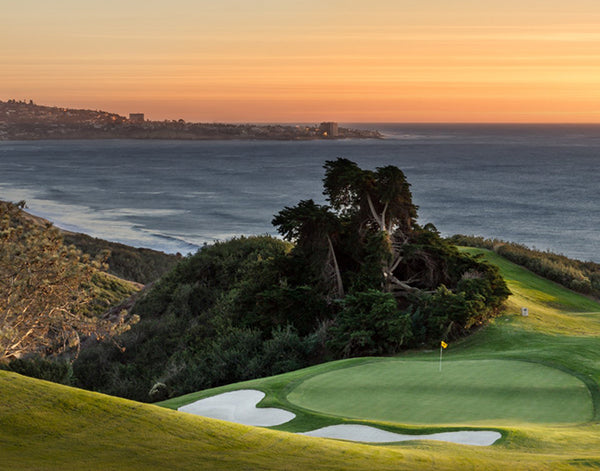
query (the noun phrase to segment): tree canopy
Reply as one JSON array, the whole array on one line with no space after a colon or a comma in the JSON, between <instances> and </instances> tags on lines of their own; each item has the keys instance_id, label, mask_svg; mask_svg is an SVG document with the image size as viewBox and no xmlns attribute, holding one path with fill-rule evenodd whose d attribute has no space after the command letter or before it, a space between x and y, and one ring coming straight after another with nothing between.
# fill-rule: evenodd
<instances>
[{"instance_id":1,"label":"tree canopy","mask_svg":"<svg viewBox=\"0 0 600 471\"><path fill-rule=\"evenodd\" d=\"M324 190L329 206L316 205L312 200L302 201L293 207L286 207L275 216L273 223L283 237L296 244L290 255L290 262L300 263L308 259L311 274L321 274L320 285L330 298L342 300L343 309L337 317L337 333L341 321L356 317L356 306L362 306L364 319L375 318L364 302L357 304L356 299L376 301L373 292L388 293L395 301L396 309L400 316L410 315L415 325L412 332L404 331L402 344L418 341L437 341L440 337L461 335L474 325L492 315L509 293L496 269L459 252L456 248L441 238L435 226L427 223L423 228L417 224L417 208L412 201L410 186L403 172L395 166L380 167L373 170L362 169L355 163L346 158L325 162ZM335 269L337 284L327 283L327 275ZM448 302L461 314L451 315L448 311ZM348 345L340 350L346 353L360 350ZM309 283L307 278L297 277L295 283ZM347 338L356 340L356 335L346 332ZM345 309L353 313L349 317L344 315ZM486 286L485 293L481 292L481 284ZM447 307L441 310L437 307L443 304Z\"/></svg>"},{"instance_id":2,"label":"tree canopy","mask_svg":"<svg viewBox=\"0 0 600 471\"><path fill-rule=\"evenodd\" d=\"M497 269L461 252L441 237L434 225L419 226L408 182L400 169L390 166L365 171L346 158L325 162L324 191L328 204L322 205L308 199L282 209L272 220L285 241L270 237L244 237L208 246L187 257L159 281L137 302L133 310L141 320L118 339L123 349L102 341L83 350L73 367L80 386L140 400L154 400L159 389L162 395L178 395L209 387L287 371L320 362L351 356L395 354L402 349L435 345L462 336L494 315L509 293Z\"/></svg>"}]
</instances>

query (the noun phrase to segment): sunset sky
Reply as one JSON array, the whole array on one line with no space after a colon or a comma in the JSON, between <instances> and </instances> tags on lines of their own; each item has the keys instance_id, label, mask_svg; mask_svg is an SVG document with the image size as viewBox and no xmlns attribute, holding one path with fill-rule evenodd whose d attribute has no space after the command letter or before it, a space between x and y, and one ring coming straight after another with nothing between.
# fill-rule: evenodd
<instances>
[{"instance_id":1,"label":"sunset sky","mask_svg":"<svg viewBox=\"0 0 600 471\"><path fill-rule=\"evenodd\" d=\"M600 2L596 0L376 0L369 1L337 0L209 0L53 0L0 0L2 24L0 31L0 99L32 99L39 104L98 109L121 113L144 112L151 119L184 119L192 121L267 122L318 122L324 120L359 122L600 122Z\"/></svg>"}]
</instances>

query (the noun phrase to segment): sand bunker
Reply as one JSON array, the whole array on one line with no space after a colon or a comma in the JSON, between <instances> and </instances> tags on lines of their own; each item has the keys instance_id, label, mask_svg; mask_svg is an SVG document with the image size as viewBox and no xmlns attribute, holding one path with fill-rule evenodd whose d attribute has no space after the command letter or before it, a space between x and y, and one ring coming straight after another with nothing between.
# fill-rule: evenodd
<instances>
[{"instance_id":1,"label":"sand bunker","mask_svg":"<svg viewBox=\"0 0 600 471\"><path fill-rule=\"evenodd\" d=\"M203 399L179 408L178 410L206 417L224 420L241 424L267 427L283 424L293 419L296 415L286 410L275 408L257 408L256 406L264 397L266 393L256 390L240 390L229 392ZM373 443L387 443L414 440L435 440L467 445L486 446L491 445L502 436L499 432L492 431L467 431L447 432L424 435L411 435L399 434L364 425L343 424L330 426L307 432L301 434L307 436Z\"/></svg>"},{"instance_id":2,"label":"sand bunker","mask_svg":"<svg viewBox=\"0 0 600 471\"><path fill-rule=\"evenodd\" d=\"M239 390L221 394L197 401L179 408L177 410L207 417L224 420L246 425L261 426L273 426L285 423L293 419L296 415L283 409L271 408L256 408L256 406L264 397L266 393L256 390Z\"/></svg>"},{"instance_id":3,"label":"sand bunker","mask_svg":"<svg viewBox=\"0 0 600 471\"><path fill-rule=\"evenodd\" d=\"M447 432L424 435L410 435L393 433L372 427L363 425L358 425L345 424L330 426L308 432L301 433L308 436L374 443L385 443L415 440L434 440L466 445L485 446L491 445L501 437L500 433L493 431L467 431Z\"/></svg>"}]
</instances>

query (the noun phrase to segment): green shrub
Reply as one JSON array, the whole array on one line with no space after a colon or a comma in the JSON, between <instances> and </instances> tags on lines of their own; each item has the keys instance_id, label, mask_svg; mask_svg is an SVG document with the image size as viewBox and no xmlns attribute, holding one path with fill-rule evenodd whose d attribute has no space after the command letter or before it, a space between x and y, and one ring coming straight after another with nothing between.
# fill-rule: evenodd
<instances>
[{"instance_id":1,"label":"green shrub","mask_svg":"<svg viewBox=\"0 0 600 471\"><path fill-rule=\"evenodd\" d=\"M136 248L121 244L107 241L79 233L63 233L65 243L74 245L83 252L95 257L104 252L109 254L106 262L108 266L108 272L120 278L146 284L153 282L172 269L181 259L181 254L174 255L144 248Z\"/></svg>"},{"instance_id":2,"label":"green shrub","mask_svg":"<svg viewBox=\"0 0 600 471\"><path fill-rule=\"evenodd\" d=\"M5 364L0 363L0 369L10 371L34 378L41 379L71 386L73 378L73 371L70 362L58 359L44 358L38 355L34 355L27 358L15 359Z\"/></svg>"},{"instance_id":3,"label":"green shrub","mask_svg":"<svg viewBox=\"0 0 600 471\"><path fill-rule=\"evenodd\" d=\"M267 367L269 375L273 375L296 370L310 364L310 359L313 354L316 346L312 337L301 337L298 333L290 324L284 327L278 327L274 330L270 339L264 342L263 347L264 363Z\"/></svg>"},{"instance_id":4,"label":"green shrub","mask_svg":"<svg viewBox=\"0 0 600 471\"><path fill-rule=\"evenodd\" d=\"M331 336L329 344L332 350L345 357L365 355L378 355L396 353L412 336L410 315L406 313L400 312L392 294L374 290L363 291L345 297L342 310L338 314L335 324L330 329Z\"/></svg>"}]
</instances>

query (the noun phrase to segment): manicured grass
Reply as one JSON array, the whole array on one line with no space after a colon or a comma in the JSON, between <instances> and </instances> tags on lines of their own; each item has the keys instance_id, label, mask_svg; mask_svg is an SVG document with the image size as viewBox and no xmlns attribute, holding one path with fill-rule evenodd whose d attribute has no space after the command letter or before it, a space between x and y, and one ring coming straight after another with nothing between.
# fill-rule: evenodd
<instances>
[{"instance_id":1,"label":"manicured grass","mask_svg":"<svg viewBox=\"0 0 600 471\"><path fill-rule=\"evenodd\" d=\"M379 469L483 469L487 470L524 469L547 470L600 468L600 305L538 277L486 251L476 251L498 264L514 292L503 315L475 334L459 342L452 342L444 354L443 378L455 377L439 383L434 380L439 350L410 352L395 358L361 358L328 363L274 377L230 385L175 398L161 405L172 408L229 390L255 388L267 392L262 406L282 407L297 413L297 418L277 428L290 431L303 431L337 423L365 423L401 433L423 433L457 429L452 418L419 426L409 420L414 405L432 387L436 402L445 395L464 399L482 414L486 409L471 389L485 390L497 399L482 422L472 417L473 428L501 430L504 439L492 447L472 447L436 442L406 442L397 446L371 446L304 437L276 431L216 421L35 380L0 371L0 469L56 470L61 469L135 470L140 469ZM345 405L344 418L326 411L314 412L299 405L301 389L331 378L333 403ZM521 414L509 411L517 403L509 396L522 388L531 393L531 381L541 388L540 404L525 407ZM393 402L401 374L410 379L406 384L422 381L412 394L407 386L402 393L412 406L396 407ZM425 364L433 367L429 380L418 376ZM574 405L569 396L585 395L584 383L588 396ZM522 305L529 307L530 315L527 319L518 314ZM580 422L588 419L587 423L575 425L544 423L561 421ZM384 407L377 403L385 402L390 415L379 415ZM522 420L531 408L538 416ZM326 401L326 394L318 394L312 401ZM363 419L354 418L365 406L373 409L361 412ZM363 395L363 400L355 401L352 394ZM554 389L561 401L553 402ZM391 392L383 387L388 383L395 389ZM350 385L342 389L335 381ZM464 385L455 379L464 376Z\"/></svg>"},{"instance_id":2,"label":"manicured grass","mask_svg":"<svg viewBox=\"0 0 600 471\"><path fill-rule=\"evenodd\" d=\"M583 382L570 374L540 364L518 361L496 360L452 360L444 362L440 373L438 361L395 360L379 361L316 375L298 384L287 396L288 402L306 409L342 417L416 424L443 425L447 424L490 425L526 423L575 423L586 422L592 418L593 408L590 393Z\"/></svg>"},{"instance_id":3,"label":"manicured grass","mask_svg":"<svg viewBox=\"0 0 600 471\"><path fill-rule=\"evenodd\" d=\"M291 431L302 431L338 423L365 423L401 433L422 433L448 430L482 428L500 430L505 437L499 444L476 451L484 464L474 465L474 456L464 447L438 444L427 447L431 457L451 460L453 469L472 467L476 469L600 469L600 304L540 277L488 251L477 249L463 249L480 255L499 266L513 293L501 315L480 331L460 341L453 342L444 353L443 378L454 371L454 376L445 383L435 381L439 350L407 352L395 358L360 358L328 363L270 378L260 379L199 392L164 402L164 407L174 407L229 390L255 387L268 394L259 406L285 408L298 414L296 419L276 428ZM449 396L452 400L435 412L439 418L434 419L422 410L439 407ZM401 445L403 451L423 449L419 443L407 442ZM426 363L432 366L429 377L421 378ZM529 307L529 317L521 317L521 306ZM432 469L443 469L444 465L436 461ZM534 401L523 400L523 395L536 397ZM485 391L485 399L474 391ZM407 402L402 405L397 401L400 396ZM402 373L409 380L401 383ZM587 422L577 426L568 423ZM457 426L466 422L473 426ZM473 410L462 406L469 403Z\"/></svg>"},{"instance_id":4,"label":"manicured grass","mask_svg":"<svg viewBox=\"0 0 600 471\"><path fill-rule=\"evenodd\" d=\"M507 302L506 313L510 315L519 315L522 307L529 307L529 317L520 319L520 327L528 330L533 329L542 332L561 335L588 335L597 336L600 332L600 304L593 300L537 275L505 259L496 253L482 249L472 248L462 248L463 251L476 255L484 256L487 260L500 268L509 288L513 294Z\"/></svg>"},{"instance_id":5,"label":"manicured grass","mask_svg":"<svg viewBox=\"0 0 600 471\"><path fill-rule=\"evenodd\" d=\"M488 251L477 249L464 249L474 254L480 254L500 267L513 293L504 314L478 333L451 345L445 352L444 382L438 380L438 350L427 352L409 352L394 359L353 359L329 363L271 378L261 379L192 394L164 402L163 406L175 408L198 399L226 391L244 388L258 388L268 395L259 406L282 407L297 413L298 419L277 428L292 431L302 431L348 419L385 421L401 428L417 424L445 426L450 424L495 425L534 423L576 423L600 419L600 335L594 324L600 321L600 304L540 277ZM530 315L526 318L519 316L522 305L529 307Z\"/></svg>"},{"instance_id":6,"label":"manicured grass","mask_svg":"<svg viewBox=\"0 0 600 471\"><path fill-rule=\"evenodd\" d=\"M431 460L422 454L335 442L212 420L54 384L0 371L0 470L147 470L152 469L175 470L233 470L340 469L355 469L359 470L411 468L419 461L430 464Z\"/></svg>"},{"instance_id":7,"label":"manicured grass","mask_svg":"<svg viewBox=\"0 0 600 471\"><path fill-rule=\"evenodd\" d=\"M560 427L525 426L503 428L508 437L498 445L485 448L455 445L441 442L408 442L396 447L372 446L307 437L213 420L28 378L0 370L0 470L165 470L410 470L421 469L444 470L469 469L501 470L510 469L592 469L600 465L597 436L598 426Z\"/></svg>"}]
</instances>

